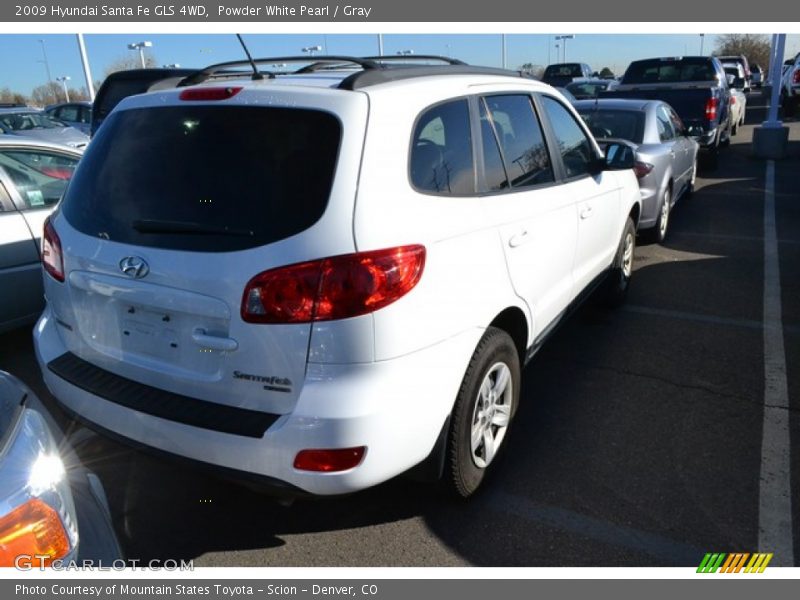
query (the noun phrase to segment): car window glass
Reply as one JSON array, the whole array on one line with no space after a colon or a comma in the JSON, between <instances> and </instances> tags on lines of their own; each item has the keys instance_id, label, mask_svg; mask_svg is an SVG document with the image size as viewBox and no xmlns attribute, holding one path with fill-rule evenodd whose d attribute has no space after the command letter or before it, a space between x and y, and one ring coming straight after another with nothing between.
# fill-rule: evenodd
<instances>
[{"instance_id":1,"label":"car window glass","mask_svg":"<svg viewBox=\"0 0 800 600\"><path fill-rule=\"evenodd\" d=\"M686 129L684 123L680 118L674 111L673 109L668 110L670 120L673 125L674 130L677 135L683 135Z\"/></svg>"},{"instance_id":2,"label":"car window glass","mask_svg":"<svg viewBox=\"0 0 800 600\"><path fill-rule=\"evenodd\" d=\"M485 183L488 191L496 191L508 188L507 175L503 163L497 141L495 129L488 115L484 102L482 100L479 105L483 154Z\"/></svg>"},{"instance_id":3,"label":"car window glass","mask_svg":"<svg viewBox=\"0 0 800 600\"><path fill-rule=\"evenodd\" d=\"M411 182L418 190L449 195L469 195L475 193L473 159L469 112L467 100L463 99L438 105L425 112L419 119L413 136L410 163Z\"/></svg>"},{"instance_id":4,"label":"car window glass","mask_svg":"<svg viewBox=\"0 0 800 600\"><path fill-rule=\"evenodd\" d=\"M543 96L542 101L558 143L567 178L582 176L589 173L592 161L595 157L592 145L582 129L572 115L560 102L549 96Z\"/></svg>"},{"instance_id":5,"label":"car window glass","mask_svg":"<svg viewBox=\"0 0 800 600\"><path fill-rule=\"evenodd\" d=\"M89 124L91 120L91 108L84 106L80 108L80 116L79 121L85 124Z\"/></svg>"},{"instance_id":6,"label":"car window glass","mask_svg":"<svg viewBox=\"0 0 800 600\"><path fill-rule=\"evenodd\" d=\"M77 158L46 152L22 150L5 150L0 152L0 164L4 169L28 209L42 208L56 204L65 190L67 182L72 176L78 162Z\"/></svg>"},{"instance_id":7,"label":"car window glass","mask_svg":"<svg viewBox=\"0 0 800 600\"><path fill-rule=\"evenodd\" d=\"M552 182L554 177L550 159L541 128L534 112L531 98L526 95L501 95L485 97L484 101L494 126L502 153L506 170L510 179L511 187L522 187Z\"/></svg>"},{"instance_id":8,"label":"car window glass","mask_svg":"<svg viewBox=\"0 0 800 600\"><path fill-rule=\"evenodd\" d=\"M675 133L670 119L665 108L663 106L659 106L656 113L658 130L660 139L663 142L670 141L675 138Z\"/></svg>"},{"instance_id":9,"label":"car window glass","mask_svg":"<svg viewBox=\"0 0 800 600\"><path fill-rule=\"evenodd\" d=\"M2 183L0 183L0 212L4 212L6 209L6 207L11 207L12 203L7 191Z\"/></svg>"},{"instance_id":10,"label":"car window glass","mask_svg":"<svg viewBox=\"0 0 800 600\"><path fill-rule=\"evenodd\" d=\"M64 106L57 112L56 117L62 120L69 121L79 121L78 115L79 111L77 106Z\"/></svg>"}]
</instances>

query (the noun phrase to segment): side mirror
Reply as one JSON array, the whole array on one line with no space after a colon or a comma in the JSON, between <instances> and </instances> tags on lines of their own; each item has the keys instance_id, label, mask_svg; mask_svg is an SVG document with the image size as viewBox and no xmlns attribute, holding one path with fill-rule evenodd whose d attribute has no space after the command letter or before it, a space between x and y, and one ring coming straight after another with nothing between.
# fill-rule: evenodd
<instances>
[{"instance_id":1,"label":"side mirror","mask_svg":"<svg viewBox=\"0 0 800 600\"><path fill-rule=\"evenodd\" d=\"M603 170L622 170L633 169L635 162L635 151L628 145L616 142L610 142L605 149L605 158Z\"/></svg>"}]
</instances>

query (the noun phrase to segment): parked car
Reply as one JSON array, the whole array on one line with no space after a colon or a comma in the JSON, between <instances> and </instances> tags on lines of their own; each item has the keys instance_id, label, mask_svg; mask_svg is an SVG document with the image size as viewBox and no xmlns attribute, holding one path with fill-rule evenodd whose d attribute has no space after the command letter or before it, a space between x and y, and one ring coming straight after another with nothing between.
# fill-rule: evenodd
<instances>
[{"instance_id":1,"label":"parked car","mask_svg":"<svg viewBox=\"0 0 800 600\"><path fill-rule=\"evenodd\" d=\"M22 570L33 570L52 565L54 561L60 561L65 568L75 568L89 561L96 568L103 566L108 568L123 557L111 524L106 497L100 480L80 462L71 443L76 437L65 437L35 393L17 378L0 370L0 500L0 567L15 567Z\"/></svg>"},{"instance_id":2,"label":"parked car","mask_svg":"<svg viewBox=\"0 0 800 600\"><path fill-rule=\"evenodd\" d=\"M592 78L593 74L593 70L586 63L559 63L548 65L545 70L541 81L554 87L564 87L577 78Z\"/></svg>"},{"instance_id":3,"label":"parked car","mask_svg":"<svg viewBox=\"0 0 800 600\"><path fill-rule=\"evenodd\" d=\"M570 91L575 98L579 100L588 99L597 97L603 92L615 89L619 83L612 79L605 79L591 78L589 79L577 79L566 85L566 89Z\"/></svg>"},{"instance_id":4,"label":"parked car","mask_svg":"<svg viewBox=\"0 0 800 600\"><path fill-rule=\"evenodd\" d=\"M443 479L462 497L474 493L501 451L520 398L521 370L568 311L598 286L606 303L623 302L629 283L641 202L631 149L625 144L608 144L604 156L578 114L550 87L512 71L464 65L388 66L363 58L313 57L317 63L290 74L253 81L247 62L209 67L179 88L126 97L107 117L82 160L58 210L44 226L44 260L47 307L34 332L36 351L46 384L60 402L81 419L120 438L214 466L291 494L342 494L375 485L412 469ZM261 63L309 62L302 58L260 59ZM323 65L345 61L360 67L335 70Z\"/></svg>"},{"instance_id":5,"label":"parked car","mask_svg":"<svg viewBox=\"0 0 800 600\"><path fill-rule=\"evenodd\" d=\"M657 58L634 61L628 67L619 86L615 90L605 93L610 97L662 100L671 106L692 135L696 137L710 165L715 166L720 147L729 144L733 122L730 109L730 87L725 72L716 57L694 57Z\"/></svg>"},{"instance_id":6,"label":"parked car","mask_svg":"<svg viewBox=\"0 0 800 600\"><path fill-rule=\"evenodd\" d=\"M44 308L44 303L39 246L44 223L61 196L81 156L79 152L72 148L14 136L0 136L0 257L0 318L0 332L34 323Z\"/></svg>"},{"instance_id":7,"label":"parked car","mask_svg":"<svg viewBox=\"0 0 800 600\"><path fill-rule=\"evenodd\" d=\"M800 103L800 54L798 54L789 64L783 74L781 82L781 102L785 116L794 116Z\"/></svg>"},{"instance_id":8,"label":"parked car","mask_svg":"<svg viewBox=\"0 0 800 600\"><path fill-rule=\"evenodd\" d=\"M46 107L44 110L50 116L80 131L86 135L90 133L92 110L92 103L85 101L57 104Z\"/></svg>"},{"instance_id":9,"label":"parked car","mask_svg":"<svg viewBox=\"0 0 800 600\"><path fill-rule=\"evenodd\" d=\"M93 136L105 118L121 100L129 96L165 88L174 88L177 83L187 76L195 73L196 69L176 68L150 68L148 69L137 69L115 72L108 75L98 90L92 107L90 131L89 135Z\"/></svg>"},{"instance_id":10,"label":"parked car","mask_svg":"<svg viewBox=\"0 0 800 600\"><path fill-rule=\"evenodd\" d=\"M81 150L87 146L89 139L85 134L49 116L42 111L25 108L9 108L0 110L0 134L12 136L23 136L57 144L66 145Z\"/></svg>"},{"instance_id":11,"label":"parked car","mask_svg":"<svg viewBox=\"0 0 800 600\"><path fill-rule=\"evenodd\" d=\"M716 58L722 63L737 63L742 66L744 73L744 83L742 88L745 93L749 93L751 86L751 78L752 76L750 66L747 58L743 55L723 55Z\"/></svg>"},{"instance_id":12,"label":"parked car","mask_svg":"<svg viewBox=\"0 0 800 600\"><path fill-rule=\"evenodd\" d=\"M751 73L751 85L756 88L762 88L764 81L765 72L759 64L754 63L750 65Z\"/></svg>"},{"instance_id":13,"label":"parked car","mask_svg":"<svg viewBox=\"0 0 800 600\"><path fill-rule=\"evenodd\" d=\"M744 74L742 66L737 63L723 63L723 67L727 75L732 76L733 80L731 87L731 116L732 122L731 131L731 135L736 135L740 126L745 122L747 98L743 89L745 82Z\"/></svg>"},{"instance_id":14,"label":"parked car","mask_svg":"<svg viewBox=\"0 0 800 600\"><path fill-rule=\"evenodd\" d=\"M559 87L555 87L554 89L561 93L564 98L568 100L571 104L575 103L577 99L575 97L570 91L565 88Z\"/></svg>"},{"instance_id":15,"label":"parked car","mask_svg":"<svg viewBox=\"0 0 800 600\"><path fill-rule=\"evenodd\" d=\"M638 229L657 242L663 242L667 234L670 212L678 200L693 191L697 167L698 143L689 136L686 128L674 110L662 101L623 99L579 100L574 106L587 124L600 145L622 140L630 143L636 154L635 170L640 186L642 210Z\"/></svg>"}]
</instances>

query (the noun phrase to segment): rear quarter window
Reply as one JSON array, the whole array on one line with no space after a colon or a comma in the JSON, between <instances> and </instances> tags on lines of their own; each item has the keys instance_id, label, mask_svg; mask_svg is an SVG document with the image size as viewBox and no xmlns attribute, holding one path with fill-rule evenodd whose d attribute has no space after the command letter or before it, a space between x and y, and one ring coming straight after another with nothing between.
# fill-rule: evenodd
<instances>
[{"instance_id":1,"label":"rear quarter window","mask_svg":"<svg viewBox=\"0 0 800 600\"><path fill-rule=\"evenodd\" d=\"M341 124L334 115L317 110L271 107L187 105L121 111L110 116L90 145L64 197L63 212L73 227L88 235L134 245L209 252L236 251L272 243L301 232L319 220L327 206L335 172L341 136Z\"/></svg>"}]
</instances>

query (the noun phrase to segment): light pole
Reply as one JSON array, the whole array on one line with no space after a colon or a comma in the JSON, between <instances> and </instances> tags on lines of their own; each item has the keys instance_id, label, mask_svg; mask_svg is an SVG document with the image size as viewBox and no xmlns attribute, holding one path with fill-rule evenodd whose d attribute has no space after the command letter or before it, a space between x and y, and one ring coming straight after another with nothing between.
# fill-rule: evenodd
<instances>
[{"instance_id":1,"label":"light pole","mask_svg":"<svg viewBox=\"0 0 800 600\"><path fill-rule=\"evenodd\" d=\"M566 62L567 58L567 40L576 38L574 34L555 36L555 40L563 40L563 61L561 62Z\"/></svg>"},{"instance_id":2,"label":"light pole","mask_svg":"<svg viewBox=\"0 0 800 600\"><path fill-rule=\"evenodd\" d=\"M507 51L506 34L501 34L501 60L503 69L507 68Z\"/></svg>"},{"instance_id":3,"label":"light pole","mask_svg":"<svg viewBox=\"0 0 800 600\"><path fill-rule=\"evenodd\" d=\"M304 53L308 53L308 54L313 57L314 56L314 52L318 52L322 50L322 46L318 45L314 45L314 46L305 47L300 50Z\"/></svg>"},{"instance_id":4,"label":"light pole","mask_svg":"<svg viewBox=\"0 0 800 600\"><path fill-rule=\"evenodd\" d=\"M555 45L555 50L556 60L557 62L560 61L560 44L556 42Z\"/></svg>"},{"instance_id":5,"label":"light pole","mask_svg":"<svg viewBox=\"0 0 800 600\"><path fill-rule=\"evenodd\" d=\"M704 34L702 33L698 35L700 35L700 55L703 56L704 40Z\"/></svg>"},{"instance_id":6,"label":"light pole","mask_svg":"<svg viewBox=\"0 0 800 600\"><path fill-rule=\"evenodd\" d=\"M93 102L95 98L95 93L89 64L83 37L82 33L76 34L85 80L90 101Z\"/></svg>"},{"instance_id":7,"label":"light pole","mask_svg":"<svg viewBox=\"0 0 800 600\"><path fill-rule=\"evenodd\" d=\"M141 41L143 42L131 43L128 44L128 49L134 50L138 50L140 58L142 69L146 68L146 63L144 53L144 48L149 48L153 46L152 41Z\"/></svg>"},{"instance_id":8,"label":"light pole","mask_svg":"<svg viewBox=\"0 0 800 600\"><path fill-rule=\"evenodd\" d=\"M38 41L41 45L41 48L44 60L36 62L43 62L45 66L47 78L48 83L52 82L51 71L50 73L49 63L45 48L44 39L38 39Z\"/></svg>"},{"instance_id":9,"label":"light pole","mask_svg":"<svg viewBox=\"0 0 800 600\"><path fill-rule=\"evenodd\" d=\"M67 85L67 81L71 80L71 76L62 76L55 79L62 84L66 100L66 102L70 102Z\"/></svg>"},{"instance_id":10,"label":"light pole","mask_svg":"<svg viewBox=\"0 0 800 600\"><path fill-rule=\"evenodd\" d=\"M383 34L377 34L378 50L378 55L383 57L384 53L384 45Z\"/></svg>"}]
</instances>

